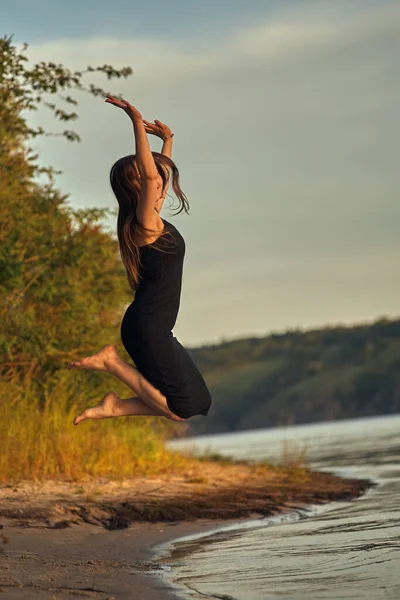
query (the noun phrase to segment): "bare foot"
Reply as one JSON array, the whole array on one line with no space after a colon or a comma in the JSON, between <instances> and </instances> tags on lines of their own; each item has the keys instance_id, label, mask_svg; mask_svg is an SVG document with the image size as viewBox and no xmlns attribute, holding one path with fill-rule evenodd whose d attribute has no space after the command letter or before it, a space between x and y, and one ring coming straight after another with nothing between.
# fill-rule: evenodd
<instances>
[{"instance_id":1,"label":"bare foot","mask_svg":"<svg viewBox=\"0 0 400 600\"><path fill-rule=\"evenodd\" d=\"M107 345L101 350L97 353L91 356L83 358L83 359L69 363L67 366L68 369L77 368L97 370L103 371L107 371L110 364L115 362L118 357L116 349L114 345Z\"/></svg>"},{"instance_id":2,"label":"bare foot","mask_svg":"<svg viewBox=\"0 0 400 600\"><path fill-rule=\"evenodd\" d=\"M118 416L118 409L121 405L121 400L118 395L113 391L109 391L103 398L99 404L93 407L87 409L76 417L73 421L74 425L78 425L82 421L86 419L101 419L113 417Z\"/></svg>"}]
</instances>

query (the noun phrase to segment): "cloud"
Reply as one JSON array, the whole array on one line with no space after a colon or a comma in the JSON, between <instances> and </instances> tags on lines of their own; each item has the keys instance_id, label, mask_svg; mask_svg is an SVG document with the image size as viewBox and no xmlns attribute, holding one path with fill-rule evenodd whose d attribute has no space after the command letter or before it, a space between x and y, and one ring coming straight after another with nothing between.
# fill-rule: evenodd
<instances>
[{"instance_id":1,"label":"cloud","mask_svg":"<svg viewBox=\"0 0 400 600\"><path fill-rule=\"evenodd\" d=\"M188 241L183 316L178 329L185 341L192 342L259 329L266 331L277 323L289 326L315 323L315 317L329 321L346 317L346 305L352 318L357 318L357 288L340 285L341 271L367 290L369 277L371 300L359 303L359 318L370 316L379 304L379 282L382 311L400 299L400 290L393 256L400 252L397 223L399 219L397 158L399 154L398 113L400 86L396 74L400 43L400 6L393 2L338 2L294 3L251 26L236 27L212 39L183 37L169 40L100 38L55 41L29 47L32 59L60 61L73 68L104 63L133 66L135 76L112 86L137 105L147 119L159 118L171 124L176 134L174 156L181 173L182 185L192 205L191 216L173 219ZM117 157L133 151L132 131L124 115L94 99L82 97L78 127L84 142L79 146L69 146L57 140L40 141L41 159L65 170L58 182L76 205L116 205L108 186L108 169ZM338 312L333 301L316 310L313 304L319 281L324 282L328 271L332 273L333 285L322 284L337 298ZM190 317L192 308L200 309L199 292L206 288L208 304L217 306L199 326ZM233 314L220 314L221 307L236 294L240 299ZM271 299L267 308L260 300L253 304L254 296ZM366 257L370 266L367 279L364 268ZM291 300L297 307L291 314Z\"/></svg>"}]
</instances>

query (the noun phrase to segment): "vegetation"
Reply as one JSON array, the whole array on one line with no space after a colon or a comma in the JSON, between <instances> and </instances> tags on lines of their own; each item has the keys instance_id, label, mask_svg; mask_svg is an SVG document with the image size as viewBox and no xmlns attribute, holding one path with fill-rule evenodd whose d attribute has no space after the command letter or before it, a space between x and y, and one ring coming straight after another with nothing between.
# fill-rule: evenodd
<instances>
[{"instance_id":1,"label":"vegetation","mask_svg":"<svg viewBox=\"0 0 400 600\"><path fill-rule=\"evenodd\" d=\"M127 389L109 376L93 372L68 371L65 367L72 360L96 351L105 344L115 343L123 356L119 335L119 327L123 311L133 299L119 255L117 241L101 224L107 210L74 210L54 184L54 169L39 166L29 144L31 139L39 135L51 135L42 129L31 130L26 119L31 111L42 105L52 111L56 119L62 123L77 119L78 114L58 108L60 103L75 107L78 101L70 95L71 91L99 96L104 91L92 84L84 85L84 79L92 72L101 72L109 79L129 76L131 68L116 71L109 65L74 72L52 62L29 66L24 49L20 52L9 38L0 38L0 314L0 482L14 478L36 478L58 476L73 478L89 475L116 477L166 469L179 458L163 449L163 437L174 428L171 421L147 418L107 420L101 423L85 423L83 427L73 427L72 415L98 400L111 388L126 397L130 395ZM55 134L74 142L80 140L75 131L65 130Z\"/></svg>"},{"instance_id":2,"label":"vegetation","mask_svg":"<svg viewBox=\"0 0 400 600\"><path fill-rule=\"evenodd\" d=\"M249 429L300 423L359 417L400 412L400 320L380 319L374 323L350 327L331 327L308 331L295 330L263 337L256 337L231 341L220 344L191 349L190 353L202 372L210 388L214 401L207 419L195 422L191 430L196 433Z\"/></svg>"},{"instance_id":3,"label":"vegetation","mask_svg":"<svg viewBox=\"0 0 400 600\"><path fill-rule=\"evenodd\" d=\"M100 421L88 421L82 426L74 427L71 421L86 401L85 395L73 395L71 388L71 377L60 370L53 380L46 378L44 386L34 386L30 379L26 390L16 382L1 385L0 407L1 431L0 449L0 483L5 484L25 480L64 479L70 481L90 480L94 478L118 480L140 476L164 474L184 467L186 458L175 452L167 452L162 444L167 430L162 422L151 418L135 419L127 417Z\"/></svg>"}]
</instances>

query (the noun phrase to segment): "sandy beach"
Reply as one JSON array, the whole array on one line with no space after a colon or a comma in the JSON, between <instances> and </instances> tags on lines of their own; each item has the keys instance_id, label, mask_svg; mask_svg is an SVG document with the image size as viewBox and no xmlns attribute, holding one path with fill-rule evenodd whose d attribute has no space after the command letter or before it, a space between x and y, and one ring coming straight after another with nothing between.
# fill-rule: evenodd
<instances>
[{"instance_id":1,"label":"sandy beach","mask_svg":"<svg viewBox=\"0 0 400 600\"><path fill-rule=\"evenodd\" d=\"M2 598L9 598L54 600L60 598L97 598L102 600L140 598L148 600L176 599L175 593L163 579L157 576L158 564L154 562L155 555L153 547L182 536L213 529L227 522L219 520L200 520L196 522L148 523L142 522L134 524L123 530L109 531L94 525L83 524L65 529L51 529L41 526L25 528L20 526L3 528L0 532L0 593Z\"/></svg>"},{"instance_id":2,"label":"sandy beach","mask_svg":"<svg viewBox=\"0 0 400 600\"><path fill-rule=\"evenodd\" d=\"M24 482L0 486L0 592L4 598L98 598L102 600L140 598L151 600L176 597L175 593L157 573L161 569L155 561L155 546L189 534L214 529L226 524L297 509L307 505L356 498L371 485L367 480L343 479L329 474L300 469L276 469L263 465L249 465L245 463L224 464L204 461L200 463L193 461L193 469L182 475L134 479L117 482L99 480L75 483L64 481Z\"/></svg>"}]
</instances>

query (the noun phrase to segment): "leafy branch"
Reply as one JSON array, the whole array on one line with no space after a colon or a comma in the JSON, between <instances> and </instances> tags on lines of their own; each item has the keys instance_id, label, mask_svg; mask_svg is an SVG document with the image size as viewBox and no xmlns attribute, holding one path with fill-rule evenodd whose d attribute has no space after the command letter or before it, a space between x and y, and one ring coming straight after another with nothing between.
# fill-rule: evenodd
<instances>
[{"instance_id":1,"label":"leafy branch","mask_svg":"<svg viewBox=\"0 0 400 600\"><path fill-rule=\"evenodd\" d=\"M71 95L70 91L88 93L93 96L105 96L108 92L92 83L84 84L84 76L89 73L103 73L109 81L113 79L126 78L133 73L132 68L128 66L119 69L107 64L95 67L89 65L85 70L73 71L60 64L42 61L29 68L26 53L29 44L24 44L21 50L12 44L12 36L5 36L0 39L0 117L3 130L8 123L9 129L5 132L0 132L0 143L2 137L1 133L21 136L25 138L34 138L41 135L48 136L63 136L69 141L80 141L80 137L75 131L67 129L60 133L48 132L42 127L31 128L22 115L23 111L36 110L41 105L49 109L57 120L64 123L77 120L78 116L77 111L60 108L57 103L45 100L44 94L55 95L60 100L69 105L78 106L77 100Z\"/></svg>"}]
</instances>

